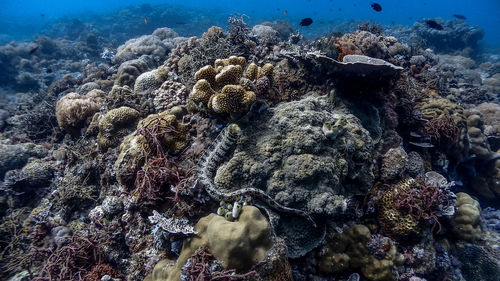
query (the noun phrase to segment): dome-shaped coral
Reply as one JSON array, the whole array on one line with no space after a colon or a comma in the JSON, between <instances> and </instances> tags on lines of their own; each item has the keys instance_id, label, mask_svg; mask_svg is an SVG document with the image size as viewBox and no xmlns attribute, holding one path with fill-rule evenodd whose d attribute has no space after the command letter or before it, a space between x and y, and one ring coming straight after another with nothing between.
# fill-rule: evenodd
<instances>
[{"instance_id":1,"label":"dome-shaped coral","mask_svg":"<svg viewBox=\"0 0 500 281\"><path fill-rule=\"evenodd\" d=\"M82 96L75 93L70 93L61 98L56 105L56 115L59 127L64 130L78 129L86 119L94 115L98 111L102 104L105 93L97 88L87 93L86 95Z\"/></svg>"}]
</instances>

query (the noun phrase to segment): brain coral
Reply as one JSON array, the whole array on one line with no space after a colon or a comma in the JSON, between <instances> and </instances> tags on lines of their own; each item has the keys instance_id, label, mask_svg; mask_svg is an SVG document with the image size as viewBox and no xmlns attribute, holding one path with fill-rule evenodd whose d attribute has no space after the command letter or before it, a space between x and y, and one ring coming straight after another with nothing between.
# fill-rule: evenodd
<instances>
[{"instance_id":1,"label":"brain coral","mask_svg":"<svg viewBox=\"0 0 500 281\"><path fill-rule=\"evenodd\" d=\"M190 256L194 254L196 250L205 245L209 248L210 252L220 261L225 269L235 269L241 272L247 271L255 264L265 258L267 252L272 246L271 231L270 226L266 219L257 208L250 206L244 206L238 220L232 222L228 221L224 218L213 213L200 219L195 227L196 234L185 242L180 255L175 265L169 267L162 263L158 263L150 276L146 277L145 281L169 281L180 280L181 269L184 265Z\"/></svg>"},{"instance_id":2,"label":"brain coral","mask_svg":"<svg viewBox=\"0 0 500 281\"><path fill-rule=\"evenodd\" d=\"M282 104L262 114L247 128L243 130L233 156L228 162L219 167L215 177L215 182L220 189L231 190L238 188L252 187L263 189L278 202L284 205L303 210L311 214L330 215L341 213L346 208L344 194L364 194L373 185L372 158L373 141L355 116L347 113L345 108L334 108L325 97L311 96L301 100ZM342 124L335 128L337 135L334 139L327 137L322 129L325 122Z\"/></svg>"},{"instance_id":3,"label":"brain coral","mask_svg":"<svg viewBox=\"0 0 500 281\"><path fill-rule=\"evenodd\" d=\"M100 108L104 98L105 94L102 90L95 89L82 96L75 93L70 93L61 98L56 105L56 115L59 127L64 130L78 129L86 119L94 115Z\"/></svg>"},{"instance_id":4,"label":"brain coral","mask_svg":"<svg viewBox=\"0 0 500 281\"><path fill-rule=\"evenodd\" d=\"M101 118L98 123L99 132L97 138L98 144L101 149L105 150L114 146L118 145L122 138L128 134L134 129L136 125L139 120L140 114L137 110L127 107L119 107L121 108L112 109Z\"/></svg>"}]
</instances>

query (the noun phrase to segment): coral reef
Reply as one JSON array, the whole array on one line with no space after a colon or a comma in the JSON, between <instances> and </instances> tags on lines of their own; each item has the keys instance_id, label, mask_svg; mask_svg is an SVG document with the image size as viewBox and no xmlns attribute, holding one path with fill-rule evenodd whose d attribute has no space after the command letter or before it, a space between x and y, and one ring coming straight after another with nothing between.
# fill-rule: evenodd
<instances>
[{"instance_id":1,"label":"coral reef","mask_svg":"<svg viewBox=\"0 0 500 281\"><path fill-rule=\"evenodd\" d=\"M492 151L497 151L500 147L500 105L493 103L483 103L473 108L477 110L481 113L484 124L484 135L487 137Z\"/></svg>"},{"instance_id":2,"label":"coral reef","mask_svg":"<svg viewBox=\"0 0 500 281\"><path fill-rule=\"evenodd\" d=\"M498 55L476 48L483 31L462 21L434 19L439 28L431 28L427 19L419 20L413 27L387 26L358 21L336 23L314 18L315 25L294 30L287 19L261 23L258 17L234 14L226 22L227 31L212 25L225 17L221 11L203 12L169 6L142 4L102 17L93 15L73 20L61 18L47 25L47 34L31 41L8 43L0 48L0 153L0 280L274 280L493 280L498 274L498 245L500 241L497 202L500 192L500 171L498 115L500 61Z\"/></svg>"},{"instance_id":3,"label":"coral reef","mask_svg":"<svg viewBox=\"0 0 500 281\"><path fill-rule=\"evenodd\" d=\"M403 44L399 43L395 37L386 37L366 31L359 30L355 32L347 34L339 38L335 42L335 46L338 51L338 60L343 62L343 58L347 55L351 55L355 54L359 55L363 55L380 59L389 60L393 59L397 55L404 55L409 53L409 47Z\"/></svg>"},{"instance_id":4,"label":"coral reef","mask_svg":"<svg viewBox=\"0 0 500 281\"><path fill-rule=\"evenodd\" d=\"M461 193L457 193L457 210L455 215L450 221L452 228L453 233L459 238L468 241L472 241L480 238L482 234L481 223L481 209L479 205L479 202L470 197L467 193L459 192Z\"/></svg>"},{"instance_id":5,"label":"coral reef","mask_svg":"<svg viewBox=\"0 0 500 281\"><path fill-rule=\"evenodd\" d=\"M438 52L450 52L467 48L477 48L478 41L482 39L484 32L479 26L469 26L465 21L457 20L444 20L440 18L425 19L425 18L420 21L415 22L411 30L416 33L419 37L425 40L427 47L432 48ZM426 22L432 20L443 27L441 30L430 27Z\"/></svg>"},{"instance_id":6,"label":"coral reef","mask_svg":"<svg viewBox=\"0 0 500 281\"><path fill-rule=\"evenodd\" d=\"M82 96L75 93L70 93L61 98L56 105L56 115L59 126L61 130L68 131L72 129L78 129L81 124L99 110L103 101L105 94L102 90L95 89Z\"/></svg>"},{"instance_id":7,"label":"coral reef","mask_svg":"<svg viewBox=\"0 0 500 281\"><path fill-rule=\"evenodd\" d=\"M226 114L235 117L247 112L250 105L257 99L254 89L253 83L257 80L264 77L271 78L273 74L274 67L270 64L259 67L255 64L250 64L245 68L246 62L246 58L233 56L223 60L216 60L214 67L207 65L198 70L195 74L196 83L189 95L189 100L195 104L199 110L208 110L215 113L222 114Z\"/></svg>"},{"instance_id":8,"label":"coral reef","mask_svg":"<svg viewBox=\"0 0 500 281\"><path fill-rule=\"evenodd\" d=\"M371 232L367 226L361 224L357 224L351 226L340 233L334 231L327 239L327 243L321 250L318 255L319 261L319 270L323 273L329 274L343 272L351 272L354 270L360 270L364 277L370 280L397 280L393 270L393 266L402 264L404 260L401 254L397 253L397 247L388 241L382 245L383 252L377 257L371 254L367 246L371 238Z\"/></svg>"},{"instance_id":9,"label":"coral reef","mask_svg":"<svg viewBox=\"0 0 500 281\"><path fill-rule=\"evenodd\" d=\"M372 164L369 160L372 141L367 132L359 124L357 118L344 112L342 108L333 108L325 97L310 96L299 101L282 104L258 117L253 126L243 131L232 158L217 170L215 181L218 187L224 190L233 190L236 184L239 188L254 187L263 189L279 203L299 209L312 214L336 215L343 212L346 207L346 194L362 194L368 190L373 182ZM343 132L334 139L327 138L321 128L326 121L334 123L338 120L343 120L343 124L340 128ZM356 166L356 172L351 168Z\"/></svg>"},{"instance_id":10,"label":"coral reef","mask_svg":"<svg viewBox=\"0 0 500 281\"><path fill-rule=\"evenodd\" d=\"M48 155L48 152L46 148L40 145L37 145L33 143L26 143L12 144L1 140L0 145L0 177L4 178L3 177L7 171L21 168L27 163L29 158L32 157L42 158Z\"/></svg>"},{"instance_id":11,"label":"coral reef","mask_svg":"<svg viewBox=\"0 0 500 281\"><path fill-rule=\"evenodd\" d=\"M186 137L186 129L185 125L177 121L177 117L168 111L164 111L157 114L152 114L148 116L137 125L137 133L145 137L149 145L150 154L155 155L163 156L167 153L178 153L186 146L188 141Z\"/></svg>"},{"instance_id":12,"label":"coral reef","mask_svg":"<svg viewBox=\"0 0 500 281\"><path fill-rule=\"evenodd\" d=\"M156 112L160 112L168 110L176 106L180 106L186 104L189 94L189 90L181 83L173 81L167 80L161 86L161 87L153 92L154 101L153 101Z\"/></svg>"},{"instance_id":13,"label":"coral reef","mask_svg":"<svg viewBox=\"0 0 500 281\"><path fill-rule=\"evenodd\" d=\"M270 225L257 208L250 206L244 206L238 220L233 222L228 221L222 217L212 214L199 220L195 227L196 235L186 241L184 245L181 253L175 265L168 267L163 263L158 263L150 276L144 280L178 280L181 275L181 270L191 256L202 246L206 245L211 252L221 263L224 269L235 269L238 271L247 271L256 263L264 259L267 251L272 247L272 243Z\"/></svg>"},{"instance_id":14,"label":"coral reef","mask_svg":"<svg viewBox=\"0 0 500 281\"><path fill-rule=\"evenodd\" d=\"M131 39L127 41L122 45L118 47L114 60L116 62L122 62L132 60L138 58L143 55L149 55L159 62L166 57L170 50L174 48L179 43L187 39L182 37L180 38L176 32L169 28L158 28L150 35L144 35L138 38Z\"/></svg>"},{"instance_id":15,"label":"coral reef","mask_svg":"<svg viewBox=\"0 0 500 281\"><path fill-rule=\"evenodd\" d=\"M438 233L441 231L441 225L437 217L439 212L451 205L448 195L441 189L439 185L420 180L416 180L408 178L403 181L388 187L387 190L382 191L379 203L379 217L382 228L385 234L395 237L402 237L420 233L420 226L423 222L432 221L432 230L436 229Z\"/></svg>"},{"instance_id":16,"label":"coral reef","mask_svg":"<svg viewBox=\"0 0 500 281\"><path fill-rule=\"evenodd\" d=\"M122 138L131 132L135 127L137 123L140 116L139 112L131 108L125 107L121 107L119 108L113 109L108 112L98 121L99 133L97 137L98 144L100 149L105 150L114 146L118 145Z\"/></svg>"}]
</instances>

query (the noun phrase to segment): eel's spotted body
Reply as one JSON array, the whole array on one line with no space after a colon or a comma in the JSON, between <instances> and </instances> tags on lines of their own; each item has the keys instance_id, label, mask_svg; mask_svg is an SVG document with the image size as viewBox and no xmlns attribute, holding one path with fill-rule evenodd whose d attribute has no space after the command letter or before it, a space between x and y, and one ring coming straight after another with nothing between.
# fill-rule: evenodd
<instances>
[{"instance_id":1,"label":"eel's spotted body","mask_svg":"<svg viewBox=\"0 0 500 281\"><path fill-rule=\"evenodd\" d=\"M213 181L217 171L218 166L236 142L241 131L238 125L234 124L231 124L222 130L222 131L206 151L198 163L197 170L198 181L204 185L211 198L218 201L224 200L226 201L233 200L237 200L242 196L250 196L259 199L276 211L291 213L304 217L316 226L314 221L311 216L302 210L286 207L278 203L273 199L263 190L256 188L245 188L229 192L223 192L219 190Z\"/></svg>"}]
</instances>

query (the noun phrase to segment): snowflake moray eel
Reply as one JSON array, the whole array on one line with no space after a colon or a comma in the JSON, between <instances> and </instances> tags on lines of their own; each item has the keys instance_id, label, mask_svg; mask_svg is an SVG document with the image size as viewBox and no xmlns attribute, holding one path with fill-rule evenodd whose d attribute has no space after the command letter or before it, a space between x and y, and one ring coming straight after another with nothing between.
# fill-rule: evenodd
<instances>
[{"instance_id":1,"label":"snowflake moray eel","mask_svg":"<svg viewBox=\"0 0 500 281\"><path fill-rule=\"evenodd\" d=\"M202 183L211 198L218 201L225 200L225 201L236 200L242 196L250 196L258 199L262 201L275 211L295 214L304 217L316 227L316 224L310 215L303 211L297 209L286 207L278 203L273 199L263 190L256 188L245 188L229 192L223 192L219 190L213 181L217 171L218 166L236 142L241 132L241 130L239 126L235 124L230 124L221 131L221 132L209 147L199 161L197 167L197 171L198 181Z\"/></svg>"}]
</instances>

